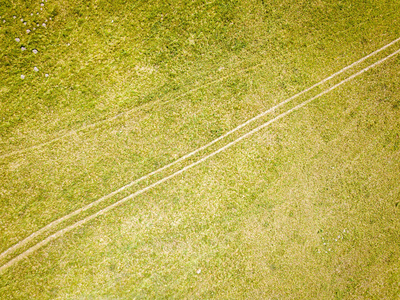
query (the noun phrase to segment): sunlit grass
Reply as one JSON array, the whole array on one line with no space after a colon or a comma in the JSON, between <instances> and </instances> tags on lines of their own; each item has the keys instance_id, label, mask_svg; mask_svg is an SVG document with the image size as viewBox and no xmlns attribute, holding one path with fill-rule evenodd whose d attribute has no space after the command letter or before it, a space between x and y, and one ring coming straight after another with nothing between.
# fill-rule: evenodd
<instances>
[{"instance_id":1,"label":"sunlit grass","mask_svg":"<svg viewBox=\"0 0 400 300\"><path fill-rule=\"evenodd\" d=\"M356 1L314 1L302 4L295 0L272 3L265 1L173 1L98 2L50 1L46 2L0 2L0 36L3 54L0 66L1 155L27 149L1 158L0 209L1 252L52 221L97 199L209 142L261 112L319 81L400 36L397 17L400 6L394 0L384 4L367 4ZM367 298L390 299L399 293L399 203L399 78L399 59L395 57L306 107L200 165L51 243L0 275L0 298L134 298L315 299ZM223 145L224 141L212 148L109 199L101 205L53 229L59 229L173 172ZM260 120L260 124L332 85L328 83ZM397 49L397 45L337 78L335 83ZM227 140L232 140L249 129L244 129ZM29 148L49 141L41 147Z\"/></svg>"}]
</instances>

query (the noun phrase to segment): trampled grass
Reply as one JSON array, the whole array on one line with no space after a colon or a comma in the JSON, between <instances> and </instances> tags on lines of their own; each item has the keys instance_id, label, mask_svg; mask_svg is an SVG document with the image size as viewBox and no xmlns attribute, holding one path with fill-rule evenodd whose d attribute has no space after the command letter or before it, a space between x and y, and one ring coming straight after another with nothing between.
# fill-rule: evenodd
<instances>
[{"instance_id":1,"label":"trampled grass","mask_svg":"<svg viewBox=\"0 0 400 300\"><path fill-rule=\"evenodd\" d=\"M245 121L399 37L398 20L399 4L394 1L367 3L356 1L316 1L300 4L296 1L273 3L258 1L187 1L85 2L48 0L35 21L29 14L41 9L40 2L25 4L4 1L0 7L2 48L4 64L0 65L1 126L1 252L47 224L97 199L209 142ZM193 298L328 299L357 298L394 299L399 293L399 212L400 138L399 57L394 57L203 163L53 241L3 272L0 277L1 298L84 298ZM61 224L5 258L2 264L57 230L65 227L197 160L251 129L246 128L211 148L112 197L100 205ZM289 109L398 49L397 44L261 119L252 128ZM47 26L28 34L24 32L32 23L48 19Z\"/></svg>"}]
</instances>

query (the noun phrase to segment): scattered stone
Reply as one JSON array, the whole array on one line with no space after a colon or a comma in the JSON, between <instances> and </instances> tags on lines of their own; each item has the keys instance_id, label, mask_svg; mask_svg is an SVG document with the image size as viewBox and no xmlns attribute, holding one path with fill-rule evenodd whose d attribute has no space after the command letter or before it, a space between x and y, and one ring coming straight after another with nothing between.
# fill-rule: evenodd
<instances>
[{"instance_id":1,"label":"scattered stone","mask_svg":"<svg viewBox=\"0 0 400 300\"><path fill-rule=\"evenodd\" d=\"M32 51L35 55L36 53L37 55L38 51L37 49L33 49Z\"/></svg>"},{"instance_id":2,"label":"scattered stone","mask_svg":"<svg viewBox=\"0 0 400 300\"><path fill-rule=\"evenodd\" d=\"M35 65L34 70L36 72L40 71L39 70Z\"/></svg>"},{"instance_id":3,"label":"scattered stone","mask_svg":"<svg viewBox=\"0 0 400 300\"><path fill-rule=\"evenodd\" d=\"M20 41L20 39L19 38L15 38L15 41L19 43Z\"/></svg>"},{"instance_id":4,"label":"scattered stone","mask_svg":"<svg viewBox=\"0 0 400 300\"><path fill-rule=\"evenodd\" d=\"M44 27L46 27L46 24L44 23L41 25Z\"/></svg>"},{"instance_id":5,"label":"scattered stone","mask_svg":"<svg viewBox=\"0 0 400 300\"><path fill-rule=\"evenodd\" d=\"M25 75L21 75L21 79L25 79Z\"/></svg>"},{"instance_id":6,"label":"scattered stone","mask_svg":"<svg viewBox=\"0 0 400 300\"><path fill-rule=\"evenodd\" d=\"M27 25L27 22L23 22L24 25Z\"/></svg>"},{"instance_id":7,"label":"scattered stone","mask_svg":"<svg viewBox=\"0 0 400 300\"><path fill-rule=\"evenodd\" d=\"M25 19L21 18L21 22L24 22L24 20Z\"/></svg>"},{"instance_id":8,"label":"scattered stone","mask_svg":"<svg viewBox=\"0 0 400 300\"><path fill-rule=\"evenodd\" d=\"M28 29L25 31L29 34L31 31Z\"/></svg>"},{"instance_id":9,"label":"scattered stone","mask_svg":"<svg viewBox=\"0 0 400 300\"><path fill-rule=\"evenodd\" d=\"M14 14L13 18L16 19L16 16Z\"/></svg>"},{"instance_id":10,"label":"scattered stone","mask_svg":"<svg viewBox=\"0 0 400 300\"><path fill-rule=\"evenodd\" d=\"M25 51L27 49L23 46L21 46L21 51Z\"/></svg>"},{"instance_id":11,"label":"scattered stone","mask_svg":"<svg viewBox=\"0 0 400 300\"><path fill-rule=\"evenodd\" d=\"M44 3L39 4L42 6L44 6Z\"/></svg>"},{"instance_id":12,"label":"scattered stone","mask_svg":"<svg viewBox=\"0 0 400 300\"><path fill-rule=\"evenodd\" d=\"M49 73L48 75L46 72L45 77L49 77Z\"/></svg>"}]
</instances>

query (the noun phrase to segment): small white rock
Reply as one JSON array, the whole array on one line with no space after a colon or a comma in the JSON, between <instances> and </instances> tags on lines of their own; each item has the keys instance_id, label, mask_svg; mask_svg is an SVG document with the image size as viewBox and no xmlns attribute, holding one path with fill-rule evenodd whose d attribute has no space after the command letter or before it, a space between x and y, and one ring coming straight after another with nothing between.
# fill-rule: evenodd
<instances>
[{"instance_id":1,"label":"small white rock","mask_svg":"<svg viewBox=\"0 0 400 300\"><path fill-rule=\"evenodd\" d=\"M33 29L34 30L36 30L35 26Z\"/></svg>"},{"instance_id":2,"label":"small white rock","mask_svg":"<svg viewBox=\"0 0 400 300\"><path fill-rule=\"evenodd\" d=\"M201 272L201 269L200 269L195 272L198 274L202 273Z\"/></svg>"},{"instance_id":3,"label":"small white rock","mask_svg":"<svg viewBox=\"0 0 400 300\"><path fill-rule=\"evenodd\" d=\"M42 7L39 9L42 10Z\"/></svg>"},{"instance_id":4,"label":"small white rock","mask_svg":"<svg viewBox=\"0 0 400 300\"><path fill-rule=\"evenodd\" d=\"M37 55L38 51L37 49L33 49L32 51L35 55L36 53Z\"/></svg>"},{"instance_id":5,"label":"small white rock","mask_svg":"<svg viewBox=\"0 0 400 300\"><path fill-rule=\"evenodd\" d=\"M28 29L25 31L28 33L32 32Z\"/></svg>"},{"instance_id":6,"label":"small white rock","mask_svg":"<svg viewBox=\"0 0 400 300\"><path fill-rule=\"evenodd\" d=\"M51 16L49 19L50 20L52 20Z\"/></svg>"},{"instance_id":7,"label":"small white rock","mask_svg":"<svg viewBox=\"0 0 400 300\"><path fill-rule=\"evenodd\" d=\"M22 46L21 49L21 51L25 51L26 49L26 48Z\"/></svg>"},{"instance_id":8,"label":"small white rock","mask_svg":"<svg viewBox=\"0 0 400 300\"><path fill-rule=\"evenodd\" d=\"M33 13L29 14L32 16L33 16Z\"/></svg>"},{"instance_id":9,"label":"small white rock","mask_svg":"<svg viewBox=\"0 0 400 300\"><path fill-rule=\"evenodd\" d=\"M20 39L19 38L15 38L15 41L19 43L20 41Z\"/></svg>"},{"instance_id":10,"label":"small white rock","mask_svg":"<svg viewBox=\"0 0 400 300\"><path fill-rule=\"evenodd\" d=\"M46 72L45 77L49 77L49 73L48 75Z\"/></svg>"},{"instance_id":11,"label":"small white rock","mask_svg":"<svg viewBox=\"0 0 400 300\"><path fill-rule=\"evenodd\" d=\"M24 25L27 25L27 22L23 22Z\"/></svg>"},{"instance_id":12,"label":"small white rock","mask_svg":"<svg viewBox=\"0 0 400 300\"><path fill-rule=\"evenodd\" d=\"M25 19L21 18L21 22L24 22L24 20Z\"/></svg>"},{"instance_id":13,"label":"small white rock","mask_svg":"<svg viewBox=\"0 0 400 300\"><path fill-rule=\"evenodd\" d=\"M44 27L46 27L46 24L44 23L41 25Z\"/></svg>"},{"instance_id":14,"label":"small white rock","mask_svg":"<svg viewBox=\"0 0 400 300\"><path fill-rule=\"evenodd\" d=\"M37 72L40 70L36 67L34 67L34 71Z\"/></svg>"},{"instance_id":15,"label":"small white rock","mask_svg":"<svg viewBox=\"0 0 400 300\"><path fill-rule=\"evenodd\" d=\"M25 75L21 75L21 79L25 79Z\"/></svg>"},{"instance_id":16,"label":"small white rock","mask_svg":"<svg viewBox=\"0 0 400 300\"><path fill-rule=\"evenodd\" d=\"M16 16L14 14L13 18L16 19Z\"/></svg>"},{"instance_id":17,"label":"small white rock","mask_svg":"<svg viewBox=\"0 0 400 300\"><path fill-rule=\"evenodd\" d=\"M44 3L39 4L42 6L44 6Z\"/></svg>"},{"instance_id":18,"label":"small white rock","mask_svg":"<svg viewBox=\"0 0 400 300\"><path fill-rule=\"evenodd\" d=\"M37 27L41 26L37 23L37 25L36 23Z\"/></svg>"}]
</instances>

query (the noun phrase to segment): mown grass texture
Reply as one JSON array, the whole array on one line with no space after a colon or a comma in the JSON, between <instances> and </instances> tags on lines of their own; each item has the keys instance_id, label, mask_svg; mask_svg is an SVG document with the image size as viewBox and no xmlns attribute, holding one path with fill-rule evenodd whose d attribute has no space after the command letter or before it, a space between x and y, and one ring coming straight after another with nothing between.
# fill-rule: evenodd
<instances>
[{"instance_id":1,"label":"mown grass texture","mask_svg":"<svg viewBox=\"0 0 400 300\"><path fill-rule=\"evenodd\" d=\"M7 40L2 73L3 153L37 144L74 129L134 108L130 113L46 146L2 159L1 249L5 250L23 237L53 220L88 203L202 145L271 106L396 38L396 2L378 4L363 2L264 3L253 1L247 3L217 1L206 4L199 2L147 3L45 2L45 12L54 19L37 37L20 38L28 49L25 53L16 48L15 36L25 30L19 16L13 21L12 14L28 15L34 3L23 11L7 2L0 15L8 17L0 30ZM398 102L398 59L393 59L368 74L282 121L193 170L142 196L42 249L2 276L1 293L7 297L62 298L87 297L158 298L305 298L391 298L398 294L398 207ZM224 76L231 76L176 99L179 95ZM50 70L48 78L31 70L34 65ZM31 44L39 50L39 54L27 53ZM29 74L21 80L20 73Z\"/></svg>"}]
</instances>

